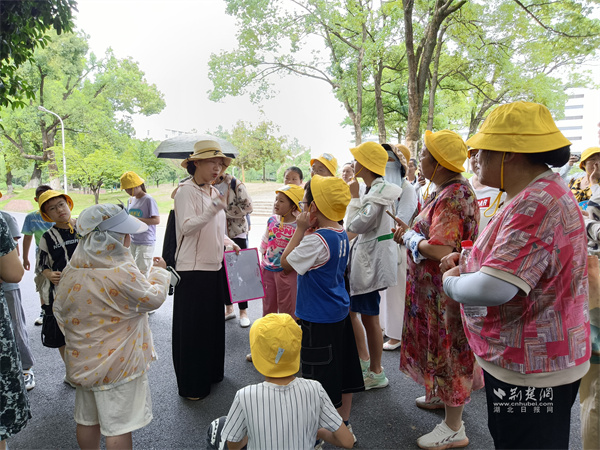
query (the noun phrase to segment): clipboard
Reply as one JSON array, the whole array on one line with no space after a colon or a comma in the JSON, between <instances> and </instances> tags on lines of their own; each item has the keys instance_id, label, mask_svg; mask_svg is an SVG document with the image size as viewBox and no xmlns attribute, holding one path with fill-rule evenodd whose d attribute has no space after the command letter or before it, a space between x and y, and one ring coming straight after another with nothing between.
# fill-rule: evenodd
<instances>
[{"instance_id":1,"label":"clipboard","mask_svg":"<svg viewBox=\"0 0 600 450\"><path fill-rule=\"evenodd\" d=\"M228 251L224 252L224 263L231 302L235 303L263 298L265 294L257 247L248 249L242 249L238 255L233 251Z\"/></svg>"}]
</instances>

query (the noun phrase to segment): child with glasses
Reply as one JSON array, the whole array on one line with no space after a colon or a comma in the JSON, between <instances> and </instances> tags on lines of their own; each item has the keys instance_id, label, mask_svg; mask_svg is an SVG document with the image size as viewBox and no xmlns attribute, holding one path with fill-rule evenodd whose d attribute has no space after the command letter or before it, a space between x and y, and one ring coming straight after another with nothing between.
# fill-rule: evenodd
<instances>
[{"instance_id":1,"label":"child with glasses","mask_svg":"<svg viewBox=\"0 0 600 450\"><path fill-rule=\"evenodd\" d=\"M39 195L38 202L42 219L47 222L54 222L54 225L43 234L39 244L39 250L36 262L36 275L35 280L37 289L40 293L44 303L42 307L44 314L42 328L42 342L44 346L51 348L58 348L64 362L65 341L64 336L57 323L53 313L53 304L57 287L61 279L61 275L77 246L79 237L75 229L75 220L71 218L71 211L73 207L73 200L67 195L51 189ZM65 376L64 380L66 384L71 384Z\"/></svg>"}]
</instances>

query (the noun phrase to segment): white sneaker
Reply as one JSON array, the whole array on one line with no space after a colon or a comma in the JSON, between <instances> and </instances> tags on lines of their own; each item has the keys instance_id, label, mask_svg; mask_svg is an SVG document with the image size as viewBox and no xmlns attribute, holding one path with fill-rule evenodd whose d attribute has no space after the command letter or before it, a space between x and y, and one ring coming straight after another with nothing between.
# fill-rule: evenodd
<instances>
[{"instance_id":1,"label":"white sneaker","mask_svg":"<svg viewBox=\"0 0 600 450\"><path fill-rule=\"evenodd\" d=\"M469 444L469 440L466 435L464 424L464 422L461 422L461 427L458 431L454 431L446 425L445 421L443 421L435 427L433 431L418 438L417 443L420 448L430 450L442 450L452 448L464 447Z\"/></svg>"},{"instance_id":2,"label":"white sneaker","mask_svg":"<svg viewBox=\"0 0 600 450\"><path fill-rule=\"evenodd\" d=\"M348 429L351 433L353 437L354 444L358 443L357 442L357 438L355 434L353 432L352 426L353 425L349 424L347 426Z\"/></svg>"},{"instance_id":3,"label":"white sneaker","mask_svg":"<svg viewBox=\"0 0 600 450\"><path fill-rule=\"evenodd\" d=\"M34 325L39 326L43 324L43 310L42 310L39 315L34 322Z\"/></svg>"},{"instance_id":4,"label":"white sneaker","mask_svg":"<svg viewBox=\"0 0 600 450\"><path fill-rule=\"evenodd\" d=\"M32 370L33 369L24 369L23 372L25 386L27 391L31 390L36 386L34 374Z\"/></svg>"},{"instance_id":5,"label":"white sneaker","mask_svg":"<svg viewBox=\"0 0 600 450\"><path fill-rule=\"evenodd\" d=\"M73 382L68 379L66 375L65 375L63 379L63 382L71 387L75 389L77 387Z\"/></svg>"},{"instance_id":6,"label":"white sneaker","mask_svg":"<svg viewBox=\"0 0 600 450\"><path fill-rule=\"evenodd\" d=\"M246 328L246 327L250 326L250 319L246 316L242 316L244 317L240 317L240 319L239 323L242 328Z\"/></svg>"},{"instance_id":7,"label":"white sneaker","mask_svg":"<svg viewBox=\"0 0 600 450\"><path fill-rule=\"evenodd\" d=\"M445 404L441 400L439 397L431 397L430 401L426 401L426 396L421 396L415 400L417 407L424 409L430 410L441 409L445 408Z\"/></svg>"}]
</instances>

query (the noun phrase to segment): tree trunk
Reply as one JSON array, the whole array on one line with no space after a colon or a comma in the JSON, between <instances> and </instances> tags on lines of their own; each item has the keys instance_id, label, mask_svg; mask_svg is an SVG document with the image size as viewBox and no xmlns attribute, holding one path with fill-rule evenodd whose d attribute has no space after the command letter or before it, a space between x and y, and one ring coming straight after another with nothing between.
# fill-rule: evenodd
<instances>
[{"instance_id":1,"label":"tree trunk","mask_svg":"<svg viewBox=\"0 0 600 450\"><path fill-rule=\"evenodd\" d=\"M99 204L99 198L100 190L100 186L91 186L90 188L94 195L95 205Z\"/></svg>"},{"instance_id":2,"label":"tree trunk","mask_svg":"<svg viewBox=\"0 0 600 450\"><path fill-rule=\"evenodd\" d=\"M47 167L49 176L49 184L52 189L56 190L60 190L61 185L60 183L60 179L54 151L50 149L54 146L54 140L56 132L56 127L53 134L49 133L47 129L42 126L42 131L43 155L44 159L47 163Z\"/></svg>"},{"instance_id":3,"label":"tree trunk","mask_svg":"<svg viewBox=\"0 0 600 450\"><path fill-rule=\"evenodd\" d=\"M438 0L430 13L429 21L424 31L424 36L416 50L414 44L414 32L412 19L413 15L414 0L403 0L405 32L405 43L408 67L408 114L406 136L406 143L412 154L416 155L417 145L420 138L420 125L423 109L423 102L430 66L437 41L438 32L443 21L450 15L458 10L465 4L467 0L460 0L452 7L453 0L448 0L444 3Z\"/></svg>"},{"instance_id":4,"label":"tree trunk","mask_svg":"<svg viewBox=\"0 0 600 450\"><path fill-rule=\"evenodd\" d=\"M477 130L480 124L483 122L485 113L495 104L491 100L485 99L476 115L474 115L472 111L471 115L471 119L469 124L469 128L468 137L473 136Z\"/></svg>"},{"instance_id":5,"label":"tree trunk","mask_svg":"<svg viewBox=\"0 0 600 450\"><path fill-rule=\"evenodd\" d=\"M433 70L432 75L430 81L429 100L428 111L427 128L425 129L432 131L433 129L433 123L435 111L435 96L438 85L439 64L441 52L443 45L443 36L447 28L447 25L444 25L440 30L438 35L436 51L435 56L433 60Z\"/></svg>"},{"instance_id":6,"label":"tree trunk","mask_svg":"<svg viewBox=\"0 0 600 450\"><path fill-rule=\"evenodd\" d=\"M7 195L8 194L12 194L14 190L13 183L12 185L13 175L11 170L7 168L6 173Z\"/></svg>"},{"instance_id":7,"label":"tree trunk","mask_svg":"<svg viewBox=\"0 0 600 450\"><path fill-rule=\"evenodd\" d=\"M344 105L349 116L352 122L354 127L355 139L355 145L360 145L362 142L362 130L359 117L352 108L348 100L344 98Z\"/></svg>"},{"instance_id":8,"label":"tree trunk","mask_svg":"<svg viewBox=\"0 0 600 450\"><path fill-rule=\"evenodd\" d=\"M262 177L263 184L264 183L266 183L266 163L263 163L262 172L263 172Z\"/></svg>"},{"instance_id":9,"label":"tree trunk","mask_svg":"<svg viewBox=\"0 0 600 450\"><path fill-rule=\"evenodd\" d=\"M246 182L245 177L245 169L243 163L241 166L242 178L242 182L244 183Z\"/></svg>"},{"instance_id":10,"label":"tree trunk","mask_svg":"<svg viewBox=\"0 0 600 450\"><path fill-rule=\"evenodd\" d=\"M383 68L383 60L379 59L377 66L377 70L374 74L374 82L375 98L377 119L378 127L379 143L386 143L387 139L385 123L385 119L382 98L381 82L382 78Z\"/></svg>"},{"instance_id":11,"label":"tree trunk","mask_svg":"<svg viewBox=\"0 0 600 450\"><path fill-rule=\"evenodd\" d=\"M36 188L40 186L41 184L42 172L37 162L35 162L34 165L32 174L29 181L25 186L24 188L27 189Z\"/></svg>"}]
</instances>

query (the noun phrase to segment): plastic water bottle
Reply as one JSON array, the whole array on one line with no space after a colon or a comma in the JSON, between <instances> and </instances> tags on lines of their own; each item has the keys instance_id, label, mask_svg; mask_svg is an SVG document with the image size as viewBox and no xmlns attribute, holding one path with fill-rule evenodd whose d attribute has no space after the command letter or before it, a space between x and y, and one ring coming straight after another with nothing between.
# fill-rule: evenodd
<instances>
[{"instance_id":1,"label":"plastic water bottle","mask_svg":"<svg viewBox=\"0 0 600 450\"><path fill-rule=\"evenodd\" d=\"M473 246L473 242L469 240L466 240L461 242L462 249L459 260L459 268L461 276L471 273L476 271L470 259ZM487 307L463 304L463 310L466 316L473 317L485 317L487 314Z\"/></svg>"}]
</instances>

